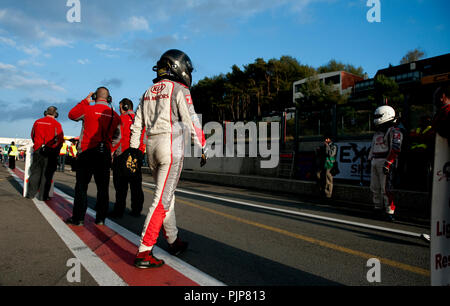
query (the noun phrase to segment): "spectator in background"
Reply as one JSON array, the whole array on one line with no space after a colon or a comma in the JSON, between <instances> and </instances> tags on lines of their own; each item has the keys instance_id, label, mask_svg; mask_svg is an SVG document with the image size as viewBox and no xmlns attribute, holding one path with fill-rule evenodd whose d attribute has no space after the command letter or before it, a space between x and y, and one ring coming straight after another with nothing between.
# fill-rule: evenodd
<instances>
[{"instance_id":1,"label":"spectator in background","mask_svg":"<svg viewBox=\"0 0 450 306\"><path fill-rule=\"evenodd\" d=\"M71 143L68 149L69 162L71 166L71 168L70 172L76 171L77 148L76 150L76 141L72 140L71 139Z\"/></svg>"},{"instance_id":2,"label":"spectator in background","mask_svg":"<svg viewBox=\"0 0 450 306\"><path fill-rule=\"evenodd\" d=\"M8 155L9 147L7 146L6 145L3 151L3 164L5 164L8 159Z\"/></svg>"},{"instance_id":3,"label":"spectator in background","mask_svg":"<svg viewBox=\"0 0 450 306\"><path fill-rule=\"evenodd\" d=\"M63 172L64 172L65 165L66 161L66 158L68 146L66 142L65 141L62 145L62 146L59 153L58 167L58 171Z\"/></svg>"},{"instance_id":4,"label":"spectator in background","mask_svg":"<svg viewBox=\"0 0 450 306\"><path fill-rule=\"evenodd\" d=\"M332 169L334 168L336 161L337 150L337 146L333 143L330 136L325 136L323 146L319 150L320 157L319 158L319 168L317 172L317 179L318 181L320 194L325 196L327 198L331 198L333 189L333 176Z\"/></svg>"},{"instance_id":5,"label":"spectator in background","mask_svg":"<svg viewBox=\"0 0 450 306\"><path fill-rule=\"evenodd\" d=\"M11 142L11 144L8 151L9 161L9 168L13 170L14 168L15 170L15 162L17 157L19 153L18 152L18 148L16 147L14 142Z\"/></svg>"}]
</instances>

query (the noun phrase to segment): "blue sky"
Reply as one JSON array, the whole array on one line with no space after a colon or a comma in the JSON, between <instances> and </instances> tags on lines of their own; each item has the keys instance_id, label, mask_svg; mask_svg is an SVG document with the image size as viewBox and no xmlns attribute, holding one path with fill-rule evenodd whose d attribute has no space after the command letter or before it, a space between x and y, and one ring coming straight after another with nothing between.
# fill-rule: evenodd
<instances>
[{"instance_id":1,"label":"blue sky","mask_svg":"<svg viewBox=\"0 0 450 306\"><path fill-rule=\"evenodd\" d=\"M135 104L154 79L153 66L161 54L168 49L175 48L185 51L191 58L195 66L194 83L203 78L229 72L234 64L241 66L252 62L260 57L266 60L287 55L294 57L302 63L315 67L325 64L331 59L363 67L370 77L390 64L397 65L407 51L418 47L429 57L450 53L450 4L448 0L381 0L381 22L368 23L366 16L369 9L366 0L170 0L163 1L143 0L81 0L81 23L69 23L65 17L70 8L66 6L67 0L0 0L0 106L4 111L0 119L0 137L28 138L33 122L41 117L47 106L54 105L58 107L65 135L79 136L81 124L70 121L67 117L68 110L98 87L104 85L110 88L116 110L120 100L125 97L131 98Z\"/></svg>"}]
</instances>

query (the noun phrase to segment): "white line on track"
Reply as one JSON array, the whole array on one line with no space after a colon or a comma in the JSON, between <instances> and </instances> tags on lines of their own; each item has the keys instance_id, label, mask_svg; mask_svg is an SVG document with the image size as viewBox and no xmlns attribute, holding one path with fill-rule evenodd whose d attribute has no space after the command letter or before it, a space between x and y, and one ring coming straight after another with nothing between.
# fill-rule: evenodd
<instances>
[{"instance_id":1,"label":"white line on track","mask_svg":"<svg viewBox=\"0 0 450 306\"><path fill-rule=\"evenodd\" d=\"M33 201L40 212L57 233L70 250L85 268L88 272L100 286L127 286L127 284L91 250L43 201L40 201L35 198ZM8 170L17 182L23 186L23 181L14 173L9 168Z\"/></svg>"},{"instance_id":2,"label":"white line on track","mask_svg":"<svg viewBox=\"0 0 450 306\"><path fill-rule=\"evenodd\" d=\"M153 250L156 257L163 259L165 263L185 276L190 279L202 286L225 286L225 284L215 279L207 274L188 264L180 259L176 257L171 255L164 250L156 246L154 246ZM140 237L120 225L109 219L106 219L105 224L107 226L137 246L139 246L140 242ZM73 204L73 198L63 192L57 188L55 188L55 192ZM95 218L95 211L88 207L87 214Z\"/></svg>"},{"instance_id":3,"label":"white line on track","mask_svg":"<svg viewBox=\"0 0 450 306\"><path fill-rule=\"evenodd\" d=\"M60 218L58 218L55 214L44 202L33 199L38 208L47 220L61 237L69 248L80 261L99 284L108 286L127 285L124 283L122 284L115 279L113 275L109 276L108 271L96 271L91 269L91 266L97 266L105 265L111 272L115 274L112 270L75 235ZM227 286L225 284L176 257L171 255L161 248L154 246L153 250L156 257L163 259L166 264L201 286ZM118 224L107 218L104 224L137 246L140 244L140 237ZM54 191L66 200L73 204L73 198L62 191L55 187ZM78 256L73 252L80 249L92 252L87 256ZM12 171L8 169L15 179L23 186L23 181L15 175ZM95 218L95 211L88 207L87 214ZM87 262L91 258L95 257L102 263L94 262ZM62 233L66 236L71 236L71 239L66 242L60 233ZM55 228L49 219L53 220L59 225ZM17 168L22 172L24 170Z\"/></svg>"},{"instance_id":4,"label":"white line on track","mask_svg":"<svg viewBox=\"0 0 450 306\"><path fill-rule=\"evenodd\" d=\"M315 219L359 227L369 229L392 233L419 238L420 238L422 234L413 232L395 229L384 227L363 223L344 220L328 217L312 214L289 210L277 208L254 204L247 202L235 200L227 198L209 195L177 188L175 192L198 196L211 199L218 200L230 203L246 206L258 208L266 210L274 211ZM143 182L143 184L148 186L155 187L155 184Z\"/></svg>"}]
</instances>

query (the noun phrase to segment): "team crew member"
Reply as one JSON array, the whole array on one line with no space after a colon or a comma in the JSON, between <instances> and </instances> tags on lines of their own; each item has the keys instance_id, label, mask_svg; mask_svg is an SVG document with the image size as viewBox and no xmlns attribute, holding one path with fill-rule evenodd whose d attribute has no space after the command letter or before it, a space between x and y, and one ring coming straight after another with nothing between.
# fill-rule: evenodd
<instances>
[{"instance_id":1,"label":"team crew member","mask_svg":"<svg viewBox=\"0 0 450 306\"><path fill-rule=\"evenodd\" d=\"M117 148L115 148L113 164L113 180L116 193L116 200L113 213L113 217L122 218L126 205L126 201L128 189L128 185L130 185L131 199L131 215L136 216L140 215L143 207L144 197L142 186L142 174L141 170L143 155L145 151L145 146L144 141L145 132L142 133L139 149L142 153L137 160L139 164L133 173L127 172L127 162L130 143L130 136L131 132L130 128L134 121L135 115L133 111L133 104L131 100L125 98L119 103L121 124L121 140Z\"/></svg>"},{"instance_id":2,"label":"team crew member","mask_svg":"<svg viewBox=\"0 0 450 306\"><path fill-rule=\"evenodd\" d=\"M174 194L182 169L184 154L184 144L183 129L187 129L197 147L205 148L205 140L201 125L195 112L190 93L190 88L192 80L191 73L193 69L191 61L184 52L177 50L169 50L163 54L153 70L157 72L157 78L153 80L155 84L148 89L143 96L136 112L135 121L131 128L131 135L130 148L137 149L140 145L141 133L145 127L148 138L147 146L148 162L153 174L156 186L152 203L146 218L137 255L135 259L135 266L142 268L158 267L164 264L162 260L155 258L152 253L152 249L156 241L162 225L164 228L165 236L169 244L169 252L176 255L183 251L187 248L187 243L182 241L178 237L174 208L175 198ZM202 154L202 166L206 161L206 156Z\"/></svg>"},{"instance_id":3,"label":"team crew member","mask_svg":"<svg viewBox=\"0 0 450 306\"><path fill-rule=\"evenodd\" d=\"M8 151L9 159L9 168L11 169L15 169L15 162L16 158L18 155L18 151L17 147L16 147L14 142L11 142L11 144Z\"/></svg>"},{"instance_id":4,"label":"team crew member","mask_svg":"<svg viewBox=\"0 0 450 306\"><path fill-rule=\"evenodd\" d=\"M75 171L76 167L75 165L76 163L77 153L76 144L75 146L75 141L71 140L71 144L68 149L69 161L69 162L71 166L71 172Z\"/></svg>"},{"instance_id":5,"label":"team crew member","mask_svg":"<svg viewBox=\"0 0 450 306\"><path fill-rule=\"evenodd\" d=\"M39 193L36 199L43 200L48 200L52 179L57 167L57 160L60 149L64 140L64 135L61 124L56 119L58 116L57 108L51 105L44 113L44 117L36 121L33 126L31 133L31 138L33 141L33 148L34 152L32 158L32 163L30 169L30 174L26 198L34 198L39 190Z\"/></svg>"},{"instance_id":6,"label":"team crew member","mask_svg":"<svg viewBox=\"0 0 450 306\"><path fill-rule=\"evenodd\" d=\"M394 197L392 193L393 174L396 164L397 158L401 150L401 146L403 137L402 133L396 124L395 110L391 107L386 105L376 108L374 115L374 122L376 131L373 137L371 149L368 158L371 162L371 177L370 188L373 194L373 201L376 210L385 208L386 215L389 221L393 221L395 210Z\"/></svg>"},{"instance_id":7,"label":"team crew member","mask_svg":"<svg viewBox=\"0 0 450 306\"><path fill-rule=\"evenodd\" d=\"M99 87L95 93L91 93L71 110L68 115L71 120L78 121L83 120L82 132L78 150L79 153L77 161L75 193L73 211L73 215L65 221L66 223L74 225L83 225L87 207L87 193L88 187L93 175L97 188L96 213L95 223L98 225L103 225L108 211L109 201L109 188L112 147L116 145L120 140L120 117L109 104L112 100L108 89L104 87ZM95 105L90 105L91 97L95 101Z\"/></svg>"},{"instance_id":8,"label":"team crew member","mask_svg":"<svg viewBox=\"0 0 450 306\"><path fill-rule=\"evenodd\" d=\"M65 165L67 152L68 146L66 142L65 141L62 145L61 149L59 153L58 167L58 171L64 172Z\"/></svg>"}]
</instances>

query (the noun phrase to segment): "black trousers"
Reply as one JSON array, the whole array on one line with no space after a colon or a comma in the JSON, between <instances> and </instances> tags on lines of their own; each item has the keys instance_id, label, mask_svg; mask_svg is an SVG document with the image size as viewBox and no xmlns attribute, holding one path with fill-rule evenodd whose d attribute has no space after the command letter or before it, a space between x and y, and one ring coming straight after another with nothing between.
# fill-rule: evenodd
<instances>
[{"instance_id":1,"label":"black trousers","mask_svg":"<svg viewBox=\"0 0 450 306\"><path fill-rule=\"evenodd\" d=\"M111 157L109 152L101 153L92 148L79 154L76 163L76 178L75 193L73 211L73 219L77 221L83 221L87 210L87 192L89 184L93 175L96 184L97 190L96 204L95 208L96 212L96 221L104 221L107 215L109 204L109 185L110 179Z\"/></svg>"},{"instance_id":2,"label":"black trousers","mask_svg":"<svg viewBox=\"0 0 450 306\"><path fill-rule=\"evenodd\" d=\"M126 163L125 154L123 154L114 158L113 167L113 181L116 192L116 200L114 208L114 213L118 215L123 215L126 205L126 201L128 190L128 186L130 187L131 197L131 209L133 213L140 213L143 208L144 196L142 188L142 174L140 170L130 176L126 170Z\"/></svg>"},{"instance_id":3,"label":"black trousers","mask_svg":"<svg viewBox=\"0 0 450 306\"><path fill-rule=\"evenodd\" d=\"M14 156L10 156L8 161L9 163L9 168L13 170L15 169L15 159L16 157Z\"/></svg>"},{"instance_id":4,"label":"black trousers","mask_svg":"<svg viewBox=\"0 0 450 306\"><path fill-rule=\"evenodd\" d=\"M56 152L54 153L43 155L41 151L43 149L39 149L34 152L30 169L30 174L27 193L27 198L34 198L39 191L37 198L39 200L45 200L49 198L49 193L53 176L56 170L57 164L57 156Z\"/></svg>"}]
</instances>

